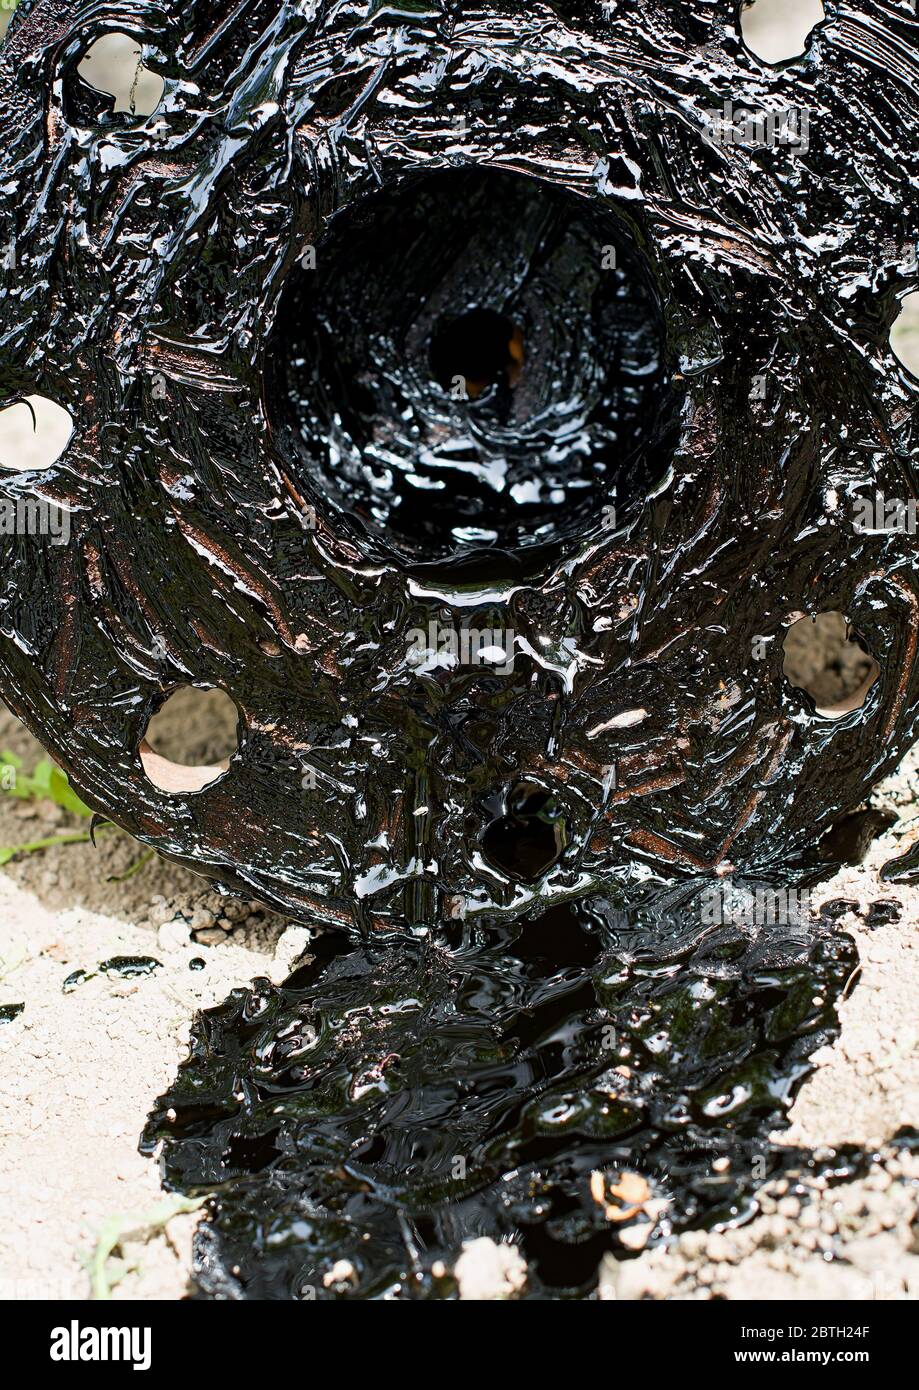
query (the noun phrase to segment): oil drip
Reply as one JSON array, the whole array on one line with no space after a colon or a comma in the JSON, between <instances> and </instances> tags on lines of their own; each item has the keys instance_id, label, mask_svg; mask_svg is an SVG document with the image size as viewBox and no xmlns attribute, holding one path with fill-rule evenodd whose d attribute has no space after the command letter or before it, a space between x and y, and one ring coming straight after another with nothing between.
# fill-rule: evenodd
<instances>
[{"instance_id":1,"label":"oil drip","mask_svg":"<svg viewBox=\"0 0 919 1390\"><path fill-rule=\"evenodd\" d=\"M150 975L156 970L162 968L161 962L152 957L144 956L117 956L100 963L98 967L99 971L114 977L127 979Z\"/></svg>"}]
</instances>

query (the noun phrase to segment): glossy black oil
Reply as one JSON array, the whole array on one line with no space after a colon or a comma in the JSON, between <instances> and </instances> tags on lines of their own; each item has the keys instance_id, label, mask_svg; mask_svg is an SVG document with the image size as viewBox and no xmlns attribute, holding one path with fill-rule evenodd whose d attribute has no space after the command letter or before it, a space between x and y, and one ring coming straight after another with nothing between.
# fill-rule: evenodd
<instances>
[{"instance_id":1,"label":"glossy black oil","mask_svg":"<svg viewBox=\"0 0 919 1390\"><path fill-rule=\"evenodd\" d=\"M768 1138L810 1068L809 1055L837 1033L835 1003L857 960L849 938L821 927L808 934L697 926L697 902L683 894L651 911L626 915L602 899L491 930L458 927L452 937L356 946L331 933L311 945L312 960L279 988L262 979L198 1019L190 1058L153 1113L144 1137L148 1152L160 1141L166 1186L214 1198L197 1243L196 1276L205 1295L239 1298L441 1297L454 1291L449 1272L464 1240L484 1234L517 1242L529 1264L528 1297L577 1297L592 1291L603 1252L625 1253L617 1230L591 1195L591 1172L637 1171L668 1205L653 1239L702 1223L741 1221L755 1211L754 1189L778 1166L805 1157L771 1149ZM357 1285L327 1287L324 1278L341 1258L353 1262Z\"/></svg>"},{"instance_id":2,"label":"glossy black oil","mask_svg":"<svg viewBox=\"0 0 919 1390\"><path fill-rule=\"evenodd\" d=\"M535 883L559 858L569 843L569 829L563 810L552 796L539 788L523 785L514 788L508 799L506 812L488 826L482 840L483 853L491 863L514 879L527 883Z\"/></svg>"},{"instance_id":3,"label":"glossy black oil","mask_svg":"<svg viewBox=\"0 0 919 1390\"><path fill-rule=\"evenodd\" d=\"M101 963L98 967L100 972L122 978L133 978L150 975L162 967L162 963L154 958L146 956L116 956Z\"/></svg>"},{"instance_id":4,"label":"glossy black oil","mask_svg":"<svg viewBox=\"0 0 919 1390\"><path fill-rule=\"evenodd\" d=\"M62 993L66 994L71 993L80 986L95 978L95 972L88 972L82 968L78 968L67 976L63 982L62 987Z\"/></svg>"}]
</instances>

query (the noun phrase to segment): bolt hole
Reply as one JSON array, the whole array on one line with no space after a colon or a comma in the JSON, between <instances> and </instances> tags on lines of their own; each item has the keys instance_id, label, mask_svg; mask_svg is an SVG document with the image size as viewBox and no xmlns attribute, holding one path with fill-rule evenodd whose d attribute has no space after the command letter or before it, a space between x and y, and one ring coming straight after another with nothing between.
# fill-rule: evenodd
<instances>
[{"instance_id":1,"label":"bolt hole","mask_svg":"<svg viewBox=\"0 0 919 1390\"><path fill-rule=\"evenodd\" d=\"M475 309L465 314L438 325L432 338L431 363L434 378L452 395L457 395L457 384L467 398L474 401L492 385L505 384L512 388L519 382L524 362L524 342L522 332L510 319L491 310Z\"/></svg>"},{"instance_id":2,"label":"bolt hole","mask_svg":"<svg viewBox=\"0 0 919 1390\"><path fill-rule=\"evenodd\" d=\"M785 676L793 686L803 690L813 699L818 716L837 720L863 705L880 672L878 664L850 634L846 618L840 612L826 612L811 618L800 619L789 628L783 644Z\"/></svg>"},{"instance_id":3,"label":"bolt hole","mask_svg":"<svg viewBox=\"0 0 919 1390\"><path fill-rule=\"evenodd\" d=\"M61 457L73 433L73 421L67 410L48 398L36 395L29 395L0 411L0 468L18 471L34 471L50 467Z\"/></svg>"},{"instance_id":4,"label":"bolt hole","mask_svg":"<svg viewBox=\"0 0 919 1390\"><path fill-rule=\"evenodd\" d=\"M236 705L223 690L184 686L173 692L150 721L139 751L142 764L149 780L161 790L174 794L201 791L228 770L230 757L238 750L238 713Z\"/></svg>"},{"instance_id":5,"label":"bolt hole","mask_svg":"<svg viewBox=\"0 0 919 1390\"><path fill-rule=\"evenodd\" d=\"M900 362L914 377L919 378L919 291L913 291L902 299L900 312L892 327L890 340L892 350Z\"/></svg>"},{"instance_id":6,"label":"bolt hole","mask_svg":"<svg viewBox=\"0 0 919 1390\"><path fill-rule=\"evenodd\" d=\"M106 33L90 44L75 69L82 83L71 83L69 95L73 109L69 115L79 124L93 124L107 113L126 113L134 117L148 117L154 114L162 100L165 84L161 76L143 65L143 49L136 40L123 33ZM114 99L114 103L98 103L98 94ZM96 95L91 97L86 88Z\"/></svg>"},{"instance_id":7,"label":"bolt hole","mask_svg":"<svg viewBox=\"0 0 919 1390\"><path fill-rule=\"evenodd\" d=\"M809 36L814 28L826 18L822 0L753 0L753 4L745 4L741 11L740 20L741 32L746 46L764 62L774 65L800 57L805 53Z\"/></svg>"},{"instance_id":8,"label":"bolt hole","mask_svg":"<svg viewBox=\"0 0 919 1390\"><path fill-rule=\"evenodd\" d=\"M514 879L525 882L535 882L556 863L568 844L568 827L567 820L556 799L541 788L523 784L514 790L508 798L506 814L493 821L486 829L482 843L484 854L494 866Z\"/></svg>"}]
</instances>

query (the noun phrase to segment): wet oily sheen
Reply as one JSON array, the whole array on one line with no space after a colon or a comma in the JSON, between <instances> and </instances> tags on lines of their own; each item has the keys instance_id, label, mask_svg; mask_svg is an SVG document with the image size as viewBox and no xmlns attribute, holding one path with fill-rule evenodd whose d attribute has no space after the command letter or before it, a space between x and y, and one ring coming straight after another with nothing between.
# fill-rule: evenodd
<instances>
[{"instance_id":1,"label":"wet oily sheen","mask_svg":"<svg viewBox=\"0 0 919 1390\"><path fill-rule=\"evenodd\" d=\"M43 497L70 517L69 535L1 535L0 689L94 807L161 852L302 920L373 934L466 918L514 917L587 893L630 894L639 883L784 868L901 757L918 733L916 537L909 526L864 526L865 500L911 501L919 385L890 349L889 331L918 274L916 17L902 4L858 0L778 68L745 45L734 0L639 0L626 8L584 3L255 7L234 18L214 3L108 6L25 0L0 51L0 90L11 119L0 189L4 241L0 401L49 400L71 421L48 468L0 473L0 498ZM858 708L825 710L783 675L783 638L798 620L840 612L880 671ZM233 755L193 777L145 760L148 725L172 691L185 684L226 693L239 715ZM565 848L531 884L488 861L482 847L524 787L538 787L567 824ZM139 48L153 111L92 82L91 46L116 25ZM457 655L415 643L434 623ZM463 634L495 632L492 663ZM916 848L893 871L913 873Z\"/></svg>"}]
</instances>

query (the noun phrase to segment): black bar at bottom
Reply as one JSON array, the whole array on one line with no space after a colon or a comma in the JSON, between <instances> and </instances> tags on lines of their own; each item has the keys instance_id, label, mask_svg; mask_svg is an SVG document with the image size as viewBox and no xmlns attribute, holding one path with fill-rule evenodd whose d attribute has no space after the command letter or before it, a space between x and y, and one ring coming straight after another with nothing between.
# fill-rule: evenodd
<instances>
[{"instance_id":1,"label":"black bar at bottom","mask_svg":"<svg viewBox=\"0 0 919 1390\"><path fill-rule=\"evenodd\" d=\"M18 1377L34 1367L66 1380L86 1372L97 1375L179 1372L184 1379L191 1375L231 1377L236 1383L253 1374L278 1383L289 1378L291 1361L306 1375L317 1372L316 1354L321 1355L324 1376L341 1374L354 1384L355 1358L365 1347L370 1366L377 1367L398 1349L407 1374L431 1379L444 1371L465 1377L497 1372L518 1374L529 1357L554 1341L552 1329L541 1321L539 1334L520 1340L519 1312L505 1306L489 1309L489 1333L502 1338L495 1353L493 1341L468 1337L470 1309L453 1311L452 1342L419 1343L417 1361L408 1337L430 1326L425 1322L405 1325L395 1312L396 1323L376 1324L377 1313L351 1303L230 1303L189 1301L170 1303L3 1303L0 1308L6 1346L14 1354ZM562 1306L560 1333L571 1335L567 1316L586 1317L578 1326L581 1343L554 1343L598 1358L594 1375L604 1363L621 1371L623 1357L658 1373L674 1371L698 1378L733 1370L741 1379L747 1368L798 1365L835 1375L841 1368L892 1372L910 1363L916 1320L912 1303L650 1301L609 1303L573 1312ZM454 1357L461 1347L463 1371ZM447 1354L439 1367L438 1346Z\"/></svg>"}]
</instances>

